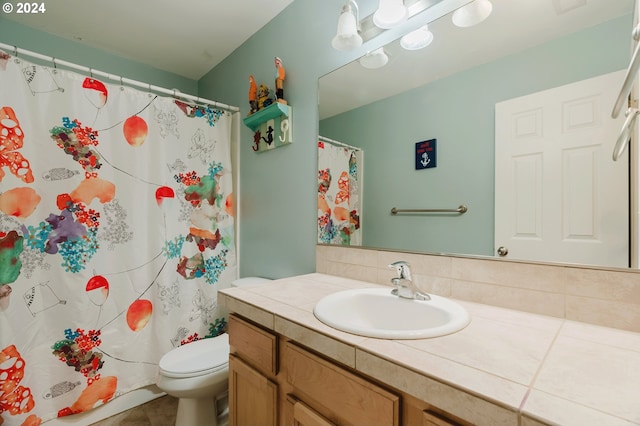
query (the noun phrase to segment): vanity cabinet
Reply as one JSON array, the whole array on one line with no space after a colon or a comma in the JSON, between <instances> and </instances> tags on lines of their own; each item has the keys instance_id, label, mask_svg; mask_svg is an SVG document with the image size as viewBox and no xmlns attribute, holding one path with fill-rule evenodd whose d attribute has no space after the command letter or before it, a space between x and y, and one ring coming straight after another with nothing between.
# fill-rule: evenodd
<instances>
[{"instance_id":1,"label":"vanity cabinet","mask_svg":"<svg viewBox=\"0 0 640 426\"><path fill-rule=\"evenodd\" d=\"M425 402L388 388L303 346L298 343L255 324L235 314L230 314L228 331L231 350L229 364L229 421L231 426L268 425L291 426L368 425L391 426L413 425L432 426L464 425L454 421Z\"/></svg>"}]
</instances>

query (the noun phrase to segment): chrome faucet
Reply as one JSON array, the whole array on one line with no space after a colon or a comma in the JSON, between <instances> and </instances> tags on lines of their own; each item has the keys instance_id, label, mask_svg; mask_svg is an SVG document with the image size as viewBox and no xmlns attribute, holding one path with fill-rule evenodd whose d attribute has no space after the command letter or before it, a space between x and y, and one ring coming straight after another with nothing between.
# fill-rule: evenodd
<instances>
[{"instance_id":1,"label":"chrome faucet","mask_svg":"<svg viewBox=\"0 0 640 426\"><path fill-rule=\"evenodd\" d=\"M396 269L398 276L391 279L391 283L396 287L391 293L403 298L421 300L430 300L430 296L427 294L420 291L415 285L412 279L409 262L404 261L397 261L388 265L389 268Z\"/></svg>"}]
</instances>

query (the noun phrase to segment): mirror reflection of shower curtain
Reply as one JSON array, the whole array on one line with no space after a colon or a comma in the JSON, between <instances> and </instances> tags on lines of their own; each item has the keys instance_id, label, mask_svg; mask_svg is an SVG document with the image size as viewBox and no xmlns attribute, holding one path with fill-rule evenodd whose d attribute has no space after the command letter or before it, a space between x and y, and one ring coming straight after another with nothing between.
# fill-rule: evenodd
<instances>
[{"instance_id":1,"label":"mirror reflection of shower curtain","mask_svg":"<svg viewBox=\"0 0 640 426\"><path fill-rule=\"evenodd\" d=\"M362 245L361 221L363 160L364 152L360 149L347 146L337 146L323 138L319 139L318 147L318 243L346 245Z\"/></svg>"}]
</instances>

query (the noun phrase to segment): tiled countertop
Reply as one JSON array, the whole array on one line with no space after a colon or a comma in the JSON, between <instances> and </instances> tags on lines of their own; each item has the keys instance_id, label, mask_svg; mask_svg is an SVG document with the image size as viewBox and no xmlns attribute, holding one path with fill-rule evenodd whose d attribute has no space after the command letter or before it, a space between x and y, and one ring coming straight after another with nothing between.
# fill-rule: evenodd
<instances>
[{"instance_id":1,"label":"tiled countertop","mask_svg":"<svg viewBox=\"0 0 640 426\"><path fill-rule=\"evenodd\" d=\"M410 394L459 417L478 425L515 425L530 426L544 424L579 425L640 425L640 334L457 300L468 310L472 318L470 325L455 334L430 339L410 340L383 340L358 336L336 330L318 321L313 314L314 304L325 295L346 289L378 286L367 282L316 273L277 280L262 286L223 289L219 293L219 303L229 311L237 313L403 392Z\"/></svg>"}]
</instances>

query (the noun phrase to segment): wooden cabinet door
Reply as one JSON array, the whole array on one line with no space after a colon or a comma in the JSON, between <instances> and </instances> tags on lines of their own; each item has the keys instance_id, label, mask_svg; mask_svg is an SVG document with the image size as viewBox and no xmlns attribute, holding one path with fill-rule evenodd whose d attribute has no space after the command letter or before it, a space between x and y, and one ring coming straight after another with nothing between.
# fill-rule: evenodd
<instances>
[{"instance_id":1,"label":"wooden cabinet door","mask_svg":"<svg viewBox=\"0 0 640 426\"><path fill-rule=\"evenodd\" d=\"M230 354L229 365L229 426L249 426L256 425L277 426L278 385L232 354Z\"/></svg>"}]
</instances>

